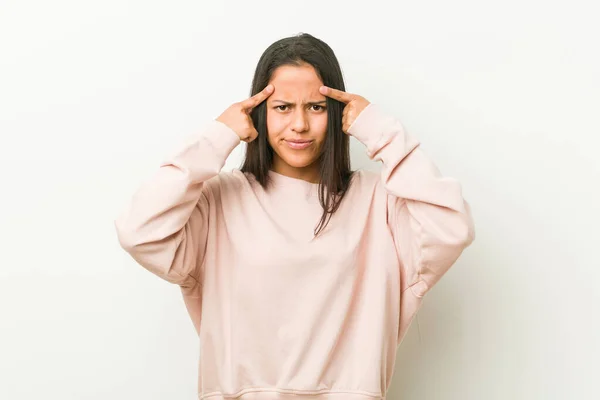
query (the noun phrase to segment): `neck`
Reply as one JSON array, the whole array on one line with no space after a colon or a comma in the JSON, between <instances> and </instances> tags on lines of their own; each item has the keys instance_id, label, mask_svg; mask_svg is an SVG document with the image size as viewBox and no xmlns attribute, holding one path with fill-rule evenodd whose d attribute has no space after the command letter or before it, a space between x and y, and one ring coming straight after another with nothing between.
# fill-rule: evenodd
<instances>
[{"instance_id":1,"label":"neck","mask_svg":"<svg viewBox=\"0 0 600 400\"><path fill-rule=\"evenodd\" d=\"M319 183L320 179L319 163L315 162L312 164L305 167L293 167L286 163L279 157L275 156L273 160L272 169L276 173L293 178L307 181L311 183Z\"/></svg>"}]
</instances>

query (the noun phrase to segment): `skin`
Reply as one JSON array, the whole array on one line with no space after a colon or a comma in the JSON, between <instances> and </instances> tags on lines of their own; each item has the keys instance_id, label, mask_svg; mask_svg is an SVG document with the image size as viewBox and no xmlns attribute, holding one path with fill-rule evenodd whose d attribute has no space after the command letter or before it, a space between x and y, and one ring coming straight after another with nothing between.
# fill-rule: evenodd
<instances>
[{"instance_id":1,"label":"skin","mask_svg":"<svg viewBox=\"0 0 600 400\"><path fill-rule=\"evenodd\" d=\"M300 66L281 66L274 71L270 82L275 88L274 92L267 100L267 119L268 141L274 152L272 170L280 174L312 182L319 182L319 165L318 161L327 133L327 118L326 98L319 90L323 84L312 66L308 65ZM294 140L310 140L310 144L307 148L295 149L289 143Z\"/></svg>"},{"instance_id":2,"label":"skin","mask_svg":"<svg viewBox=\"0 0 600 400\"><path fill-rule=\"evenodd\" d=\"M326 96L344 103L342 129L346 134L350 127L363 110L370 104L364 97L324 86L312 66L307 64L300 66L280 66L273 74L268 86L257 94L241 102L234 103L216 119L232 129L239 137L241 141L252 142L258 135L250 117L251 110L266 100L268 141L274 151L274 157L272 170L280 174L314 183L319 182L319 169L318 160L327 132ZM294 148L288 143L293 140L310 140L308 147L301 149Z\"/></svg>"},{"instance_id":3,"label":"skin","mask_svg":"<svg viewBox=\"0 0 600 400\"><path fill-rule=\"evenodd\" d=\"M324 86L320 87L320 92L324 95L339 101L345 104L343 111L342 124L342 129L344 133L348 133L348 131L354 122L362 112L370 103L367 99L359 95L346 92Z\"/></svg>"}]
</instances>

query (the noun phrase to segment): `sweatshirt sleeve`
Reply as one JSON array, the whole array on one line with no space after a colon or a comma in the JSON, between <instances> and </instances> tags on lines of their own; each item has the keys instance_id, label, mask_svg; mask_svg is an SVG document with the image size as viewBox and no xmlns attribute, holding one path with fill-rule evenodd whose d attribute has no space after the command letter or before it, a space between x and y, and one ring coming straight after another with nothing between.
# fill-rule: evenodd
<instances>
[{"instance_id":1,"label":"sweatshirt sleeve","mask_svg":"<svg viewBox=\"0 0 600 400\"><path fill-rule=\"evenodd\" d=\"M410 287L416 297L423 297L426 293L456 261L464 249L471 244L475 237L474 226L469 205L463 198L461 186L457 180L449 177L443 177L436 166L420 147L419 141L407 133L400 122L386 113L377 105L371 103L359 115L350 128L348 133L355 137L365 145L370 159L382 162L381 179L388 194L387 201L387 222L391 231L401 263L402 292Z\"/></svg>"},{"instance_id":2,"label":"sweatshirt sleeve","mask_svg":"<svg viewBox=\"0 0 600 400\"><path fill-rule=\"evenodd\" d=\"M198 280L198 268L204 255L208 227L209 203L206 194L206 181L219 174L229 154L241 142L236 133L226 125L213 119L200 132L188 138L183 145L162 163L152 176L137 189L124 209L114 221L120 245L143 267L160 277L183 288L193 288Z\"/></svg>"}]
</instances>

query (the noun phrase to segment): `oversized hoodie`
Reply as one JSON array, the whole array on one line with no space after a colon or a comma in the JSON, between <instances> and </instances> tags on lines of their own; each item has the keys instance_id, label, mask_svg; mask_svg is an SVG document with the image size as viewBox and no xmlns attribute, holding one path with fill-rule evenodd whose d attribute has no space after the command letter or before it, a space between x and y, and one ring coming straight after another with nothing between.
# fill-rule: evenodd
<instances>
[{"instance_id":1,"label":"oversized hoodie","mask_svg":"<svg viewBox=\"0 0 600 400\"><path fill-rule=\"evenodd\" d=\"M266 190L250 175L237 170L221 171L228 156L241 141L234 131L220 121L210 121L158 167L154 175L141 184L115 223L120 244L141 266L167 281L180 286L188 312L199 337L198 399L213 400L234 399L245 400L362 400L385 399L395 365L396 351L425 296L474 239L474 228L470 210L457 180L442 175L414 137L407 133L400 122L372 102L359 115L347 132L365 145L368 157L382 163L381 173L356 170L344 199L324 230L315 239L314 230L323 213L318 196L318 185L270 171L271 184Z\"/></svg>"}]
</instances>

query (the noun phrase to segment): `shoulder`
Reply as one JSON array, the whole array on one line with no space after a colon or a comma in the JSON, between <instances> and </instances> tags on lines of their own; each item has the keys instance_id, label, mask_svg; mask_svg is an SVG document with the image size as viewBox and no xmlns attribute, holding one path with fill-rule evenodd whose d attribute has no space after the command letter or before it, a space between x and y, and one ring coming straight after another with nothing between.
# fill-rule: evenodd
<instances>
[{"instance_id":1,"label":"shoulder","mask_svg":"<svg viewBox=\"0 0 600 400\"><path fill-rule=\"evenodd\" d=\"M240 194L245 192L245 190L251 188L254 180L253 177L248 174L244 173L238 169L234 169L230 171L222 171L218 174L205 182L205 191L209 192L213 197L218 198L225 196L230 196L234 194Z\"/></svg>"},{"instance_id":2,"label":"shoulder","mask_svg":"<svg viewBox=\"0 0 600 400\"><path fill-rule=\"evenodd\" d=\"M380 172L372 171L370 170L361 169L354 171L352 178L352 185L360 189L373 188L377 186L381 181L381 177Z\"/></svg>"},{"instance_id":3,"label":"shoulder","mask_svg":"<svg viewBox=\"0 0 600 400\"><path fill-rule=\"evenodd\" d=\"M369 197L372 201L387 201L388 196L388 192L385 187L382 177L382 172L373 170L360 169L358 170L354 171L349 191L354 193L357 198Z\"/></svg>"}]
</instances>

